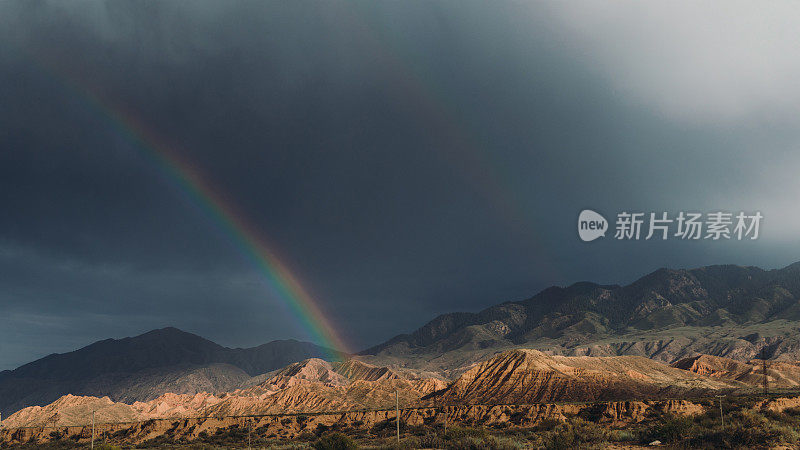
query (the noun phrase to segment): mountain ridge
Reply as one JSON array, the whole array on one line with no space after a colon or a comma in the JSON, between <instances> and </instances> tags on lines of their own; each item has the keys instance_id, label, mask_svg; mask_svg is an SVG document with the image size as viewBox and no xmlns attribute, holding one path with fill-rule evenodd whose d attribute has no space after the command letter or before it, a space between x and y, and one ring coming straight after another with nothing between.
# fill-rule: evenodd
<instances>
[{"instance_id":1,"label":"mountain ridge","mask_svg":"<svg viewBox=\"0 0 800 450\"><path fill-rule=\"evenodd\" d=\"M6 415L26 406L47 404L66 394L81 395L108 396L115 401L148 401L167 392L193 394L201 391L222 392L237 388L253 376L272 371L297 361L313 357L329 357L331 351L311 343L292 340L272 341L252 348L227 348L194 334L170 326L131 337L101 340L70 352L52 354L10 370L0 372L0 413Z\"/></svg>"},{"instance_id":2,"label":"mountain ridge","mask_svg":"<svg viewBox=\"0 0 800 450\"><path fill-rule=\"evenodd\" d=\"M474 313L459 312L440 315L413 332L399 335L359 353L380 362L409 358L429 362L439 355L456 352L490 353L523 345L549 349L554 353L569 355L595 354L603 356L633 354L650 357L656 356L668 363L696 352L750 359L765 348L776 356L787 353L794 359L800 359L800 341L792 337L779 339L777 345L766 324L782 321L781 332L787 327L800 331L800 261L779 269L766 270L753 266L717 265L688 269L657 269L626 285L604 284L582 281L564 287L552 286L527 299L501 303ZM714 353L713 349L698 350L703 340L693 335L680 347L677 341L686 337L679 333L670 334L670 330L722 329L731 328L727 339L732 347ZM653 348L673 345L666 353L658 356L657 349L628 352L631 342L612 342L634 334L643 335L648 333L654 335L640 340L653 342ZM756 338L747 340L734 335L738 326ZM746 346L740 357L735 354ZM441 364L428 367L435 370Z\"/></svg>"},{"instance_id":3,"label":"mountain ridge","mask_svg":"<svg viewBox=\"0 0 800 450\"><path fill-rule=\"evenodd\" d=\"M358 353L362 362L387 368L379 370L350 365L351 374L362 373L369 378L393 378L405 370L424 370L453 378L473 367L476 363L513 348L530 348L554 356L643 356L670 364L700 354L749 361L762 354L773 359L800 360L800 261L780 269L765 270L753 266L719 265L687 269L657 269L626 285L577 282L565 287L551 286L524 300L500 303L475 313L457 312L440 315L413 332L400 335ZM292 340L275 341L252 348L228 348L171 326L132 337L101 340L72 352L53 354L11 370L0 372L0 411L5 415L24 406L47 404L65 394L107 396L116 401L148 401L167 392L192 395L204 390L215 394L258 384L269 372L309 358L328 357L332 351L309 343Z\"/></svg>"},{"instance_id":4,"label":"mountain ridge","mask_svg":"<svg viewBox=\"0 0 800 450\"><path fill-rule=\"evenodd\" d=\"M446 388L427 397L445 404L459 404L473 402L477 404L527 404L560 401L576 401L623 400L695 395L729 391L744 388L745 384L735 380L707 378L692 372L675 368L653 360L637 356L585 357L550 356L540 351L528 349L517 349L502 353L475 366L462 374Z\"/></svg>"}]
</instances>

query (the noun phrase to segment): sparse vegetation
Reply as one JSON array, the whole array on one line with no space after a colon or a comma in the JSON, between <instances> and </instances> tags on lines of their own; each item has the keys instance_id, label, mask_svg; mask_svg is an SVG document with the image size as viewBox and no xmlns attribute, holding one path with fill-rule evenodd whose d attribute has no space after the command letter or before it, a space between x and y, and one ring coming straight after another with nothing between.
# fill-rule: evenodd
<instances>
[{"instance_id":1,"label":"sparse vegetation","mask_svg":"<svg viewBox=\"0 0 800 450\"><path fill-rule=\"evenodd\" d=\"M312 444L312 447L316 450L354 450L358 448L358 446L351 438L344 434L340 433L330 433L324 435Z\"/></svg>"},{"instance_id":2,"label":"sparse vegetation","mask_svg":"<svg viewBox=\"0 0 800 450\"><path fill-rule=\"evenodd\" d=\"M762 449L778 447L797 448L800 444L800 408L790 408L780 412L759 409L754 398L731 398L724 401L724 425L722 425L717 400L697 400L704 408L704 412L692 416L664 414L646 415L640 423L613 426L598 408L589 405L586 410L564 420L543 420L530 427L519 426L524 421L522 416L508 409L509 423L469 426L452 424L445 430L442 423L427 421L415 426L403 424L401 440L396 442L394 420L383 421L370 428L358 427L345 427L340 424L310 427L296 437L265 427L249 429L236 425L212 431L202 431L193 439L174 426L162 435L135 446L128 444L117 447L107 444L125 442L125 433L111 433L106 436L114 441L104 445L97 443L96 449L135 448L165 448L200 449L243 448L249 442L253 448L348 450L361 448L410 449L424 448L439 449L509 450L526 448L549 449L601 449L613 444L621 448L647 446L654 441L660 441L665 448L745 448ZM86 440L53 432L50 442L21 444L16 448L66 449L87 446ZM287 425L298 426L293 418ZM0 448L9 448L8 444L0 444Z\"/></svg>"},{"instance_id":3,"label":"sparse vegetation","mask_svg":"<svg viewBox=\"0 0 800 450\"><path fill-rule=\"evenodd\" d=\"M543 434L542 439L541 446L547 449L561 449L584 448L610 441L615 437L607 428L599 426L597 423L584 420L580 418L573 418L566 422L559 424L550 431Z\"/></svg>"},{"instance_id":4,"label":"sparse vegetation","mask_svg":"<svg viewBox=\"0 0 800 450\"><path fill-rule=\"evenodd\" d=\"M800 419L791 411L779 413L749 409L742 409L726 415L724 427L721 422L718 411L710 411L692 418L688 417L681 418L671 417L650 426L641 432L642 444L657 439L663 442L682 447L701 448L769 448L780 445L795 446L800 440Z\"/></svg>"}]
</instances>

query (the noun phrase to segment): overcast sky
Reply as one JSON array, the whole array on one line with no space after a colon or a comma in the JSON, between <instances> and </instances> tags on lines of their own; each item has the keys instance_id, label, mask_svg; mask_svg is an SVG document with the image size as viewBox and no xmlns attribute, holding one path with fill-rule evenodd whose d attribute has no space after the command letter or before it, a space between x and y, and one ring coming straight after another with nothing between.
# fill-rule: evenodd
<instances>
[{"instance_id":1,"label":"overcast sky","mask_svg":"<svg viewBox=\"0 0 800 450\"><path fill-rule=\"evenodd\" d=\"M282 338L311 338L207 212L193 204L86 93L92 92L129 113L160 136L273 244L356 351L417 327L443 312L478 310L504 301L528 298L547 286L586 280L625 284L657 268L733 263L774 269L799 260L800 113L800 6L787 2L371 2L90 2L3 1L0 6L0 367L6 370L53 352L68 351L100 339L127 336L172 325L229 346L250 346ZM587 244L577 239L576 218L583 208L592 208L612 220L619 211L762 211L758 241L616 241L610 236Z\"/></svg>"}]
</instances>

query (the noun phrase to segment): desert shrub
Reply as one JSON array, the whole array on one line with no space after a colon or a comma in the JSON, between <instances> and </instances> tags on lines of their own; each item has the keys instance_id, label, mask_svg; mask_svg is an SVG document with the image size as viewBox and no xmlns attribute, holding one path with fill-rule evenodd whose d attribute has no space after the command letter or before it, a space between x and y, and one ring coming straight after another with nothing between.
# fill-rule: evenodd
<instances>
[{"instance_id":1,"label":"desert shrub","mask_svg":"<svg viewBox=\"0 0 800 450\"><path fill-rule=\"evenodd\" d=\"M451 449L487 450L490 448L488 442L486 442L486 438L467 436L469 437L464 437L457 440L449 442L446 448Z\"/></svg>"},{"instance_id":2,"label":"desert shrub","mask_svg":"<svg viewBox=\"0 0 800 450\"><path fill-rule=\"evenodd\" d=\"M429 432L422 434L405 437L399 443L392 439L388 439L380 448L393 450L426 448L456 450L514 450L531 447L514 436L494 436L484 429L467 427L451 427L445 434Z\"/></svg>"},{"instance_id":3,"label":"desert shrub","mask_svg":"<svg viewBox=\"0 0 800 450\"><path fill-rule=\"evenodd\" d=\"M762 400L760 397L748 396L727 396L722 400L723 410L727 413L753 409L758 402ZM719 405L718 401L712 404L718 409Z\"/></svg>"},{"instance_id":4,"label":"desert shrub","mask_svg":"<svg viewBox=\"0 0 800 450\"><path fill-rule=\"evenodd\" d=\"M696 426L700 429L710 429L720 425L720 416L718 410L713 410L712 410L694 417L694 422Z\"/></svg>"},{"instance_id":5,"label":"desert shrub","mask_svg":"<svg viewBox=\"0 0 800 450\"><path fill-rule=\"evenodd\" d=\"M638 440L638 436L635 432L628 430L610 430L609 433L608 440L615 442L630 442Z\"/></svg>"},{"instance_id":6,"label":"desert shrub","mask_svg":"<svg viewBox=\"0 0 800 450\"><path fill-rule=\"evenodd\" d=\"M693 437L697 431L693 418L688 416L680 416L666 415L658 422L644 432L642 436L642 442L647 443L658 440L664 443L675 443L685 439Z\"/></svg>"},{"instance_id":7,"label":"desert shrub","mask_svg":"<svg viewBox=\"0 0 800 450\"><path fill-rule=\"evenodd\" d=\"M782 423L778 420L766 416L756 411L746 410L726 416L726 422L724 428L721 424L709 429L703 429L689 442L692 444L731 448L772 446L782 444L794 444L800 441L800 434L796 427Z\"/></svg>"},{"instance_id":8,"label":"desert shrub","mask_svg":"<svg viewBox=\"0 0 800 450\"><path fill-rule=\"evenodd\" d=\"M389 440L387 443L379 447L380 449L385 450L403 450L423 448L427 448L429 447L425 444L426 440L421 437L417 436L413 436L404 438L399 442L393 439ZM435 448L444 448L440 446Z\"/></svg>"},{"instance_id":9,"label":"desert shrub","mask_svg":"<svg viewBox=\"0 0 800 450\"><path fill-rule=\"evenodd\" d=\"M484 441L484 448L490 450L516 450L526 448L525 444L517 440L507 436L488 436Z\"/></svg>"},{"instance_id":10,"label":"desert shrub","mask_svg":"<svg viewBox=\"0 0 800 450\"><path fill-rule=\"evenodd\" d=\"M445 439L450 440L457 440L466 438L470 437L483 438L487 436L489 432L485 429L481 428L463 427L453 426L448 428L445 434Z\"/></svg>"},{"instance_id":11,"label":"desert shrub","mask_svg":"<svg viewBox=\"0 0 800 450\"><path fill-rule=\"evenodd\" d=\"M573 418L565 422L560 424L550 431L543 434L543 447L550 449L567 449L588 447L592 445L596 445L607 441L611 439L610 431L600 426L593 422L589 422L579 418Z\"/></svg>"},{"instance_id":12,"label":"desert shrub","mask_svg":"<svg viewBox=\"0 0 800 450\"><path fill-rule=\"evenodd\" d=\"M692 417L662 416L659 421L640 431L640 441L645 444L654 440L658 440L671 445L692 448L743 448L752 447L761 448L782 445L796 446L800 441L800 418L792 415L767 411L759 411L746 408L747 402L743 401L735 404L746 406L741 409L725 413L723 426L717 409L712 409L704 414Z\"/></svg>"},{"instance_id":13,"label":"desert shrub","mask_svg":"<svg viewBox=\"0 0 800 450\"><path fill-rule=\"evenodd\" d=\"M358 448L355 442L347 436L341 433L330 433L321 437L311 445L315 450L353 450Z\"/></svg>"},{"instance_id":14,"label":"desert shrub","mask_svg":"<svg viewBox=\"0 0 800 450\"><path fill-rule=\"evenodd\" d=\"M459 449L484 450L516 450L530 447L529 443L521 436L525 433L504 434L500 435L490 433L485 429L463 428L457 428L444 435L435 433L428 433L423 436L419 436L413 441L403 442L404 448L427 448L455 450Z\"/></svg>"},{"instance_id":15,"label":"desert shrub","mask_svg":"<svg viewBox=\"0 0 800 450\"><path fill-rule=\"evenodd\" d=\"M415 446L409 447L410 448L445 448L446 444L446 440L438 433L428 433L423 436L415 438L417 441Z\"/></svg>"},{"instance_id":16,"label":"desert shrub","mask_svg":"<svg viewBox=\"0 0 800 450\"><path fill-rule=\"evenodd\" d=\"M396 424L394 419L389 419L376 422L371 428L370 432L375 435L382 438L388 438L394 436L396 428Z\"/></svg>"},{"instance_id":17,"label":"desert shrub","mask_svg":"<svg viewBox=\"0 0 800 450\"><path fill-rule=\"evenodd\" d=\"M562 421L555 419L543 419L536 424L532 429L532 431L549 431L554 429L558 426L562 424Z\"/></svg>"}]
</instances>

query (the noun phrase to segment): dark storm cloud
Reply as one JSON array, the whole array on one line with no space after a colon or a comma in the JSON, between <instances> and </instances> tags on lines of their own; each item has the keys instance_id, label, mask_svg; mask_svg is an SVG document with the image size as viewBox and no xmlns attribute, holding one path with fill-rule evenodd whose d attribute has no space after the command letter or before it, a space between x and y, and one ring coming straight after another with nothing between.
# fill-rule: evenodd
<instances>
[{"instance_id":1,"label":"dark storm cloud","mask_svg":"<svg viewBox=\"0 0 800 450\"><path fill-rule=\"evenodd\" d=\"M531 295L543 287L586 279L602 282L627 282L656 267L732 263L777 267L798 259L794 233L800 218L786 192L796 191L797 90L798 59L784 42L796 42L782 4L760 12L761 22L744 5L735 5L738 16L698 6L687 16L680 8L512 3L236 2L0 2L0 263L2 367L10 367L52 351L64 351L99 338L127 335L171 324L230 345L254 345L269 339L307 336L215 222L173 184L86 94L88 90L124 107L166 140L272 241L357 348L417 327L438 313L478 308ZM762 210L766 216L762 239L756 243L638 242L578 242L573 221L584 206L612 215L620 210Z\"/></svg>"}]
</instances>

